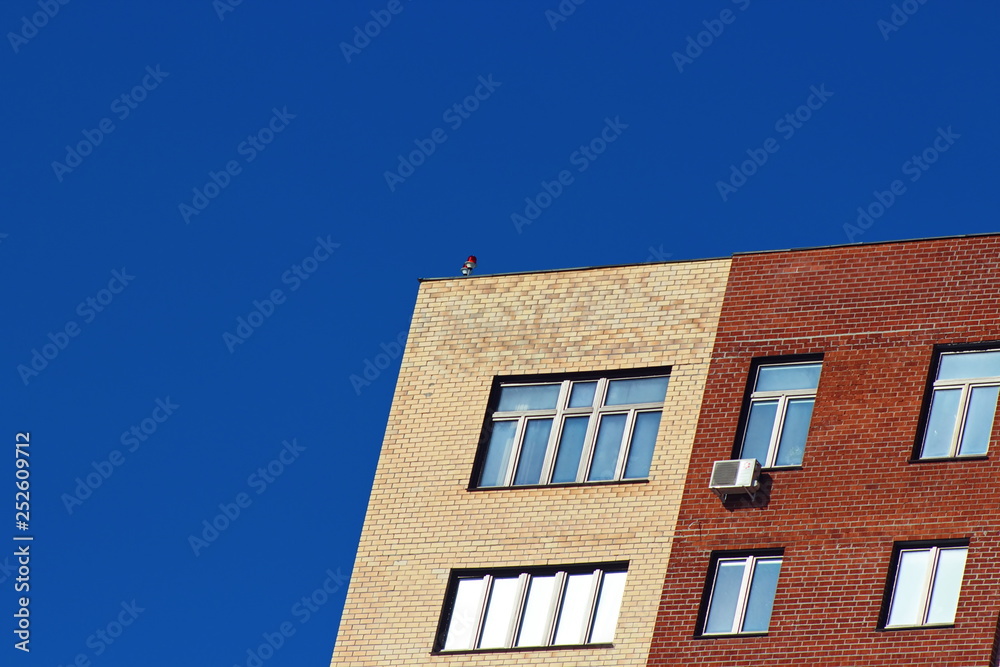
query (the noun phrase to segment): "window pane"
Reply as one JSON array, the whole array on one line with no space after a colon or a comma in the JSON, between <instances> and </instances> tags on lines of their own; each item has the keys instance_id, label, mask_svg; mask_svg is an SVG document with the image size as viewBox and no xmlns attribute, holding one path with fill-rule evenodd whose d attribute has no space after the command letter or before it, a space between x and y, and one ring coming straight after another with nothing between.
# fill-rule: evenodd
<instances>
[{"instance_id":1,"label":"window pane","mask_svg":"<svg viewBox=\"0 0 1000 667\"><path fill-rule=\"evenodd\" d=\"M567 577L554 644L580 644L584 643L585 624L588 619L590 607L590 597L593 574L574 574Z\"/></svg>"},{"instance_id":2,"label":"window pane","mask_svg":"<svg viewBox=\"0 0 1000 667\"><path fill-rule=\"evenodd\" d=\"M618 405L642 403L658 403L664 400L668 382L668 377L621 380L610 380L605 405Z\"/></svg>"},{"instance_id":3,"label":"window pane","mask_svg":"<svg viewBox=\"0 0 1000 667\"><path fill-rule=\"evenodd\" d=\"M507 646L507 635L511 620L514 614L519 590L519 579L515 577L494 579L489 602L487 607L483 629L478 648L499 648Z\"/></svg>"},{"instance_id":4,"label":"window pane","mask_svg":"<svg viewBox=\"0 0 1000 667\"><path fill-rule=\"evenodd\" d=\"M517 425L517 421L502 421L494 423L490 442L479 483L480 487L502 486L504 482L510 459L514 437Z\"/></svg>"},{"instance_id":5,"label":"window pane","mask_svg":"<svg viewBox=\"0 0 1000 667\"><path fill-rule=\"evenodd\" d=\"M930 560L930 550L919 550L901 551L899 559L887 626L907 626L920 625L922 621L922 614L924 607L925 583Z\"/></svg>"},{"instance_id":6,"label":"window pane","mask_svg":"<svg viewBox=\"0 0 1000 667\"><path fill-rule=\"evenodd\" d=\"M792 399L788 401L777 454L774 466L790 466L802 464L805 445L815 399L810 398L806 399Z\"/></svg>"},{"instance_id":7,"label":"window pane","mask_svg":"<svg viewBox=\"0 0 1000 667\"><path fill-rule=\"evenodd\" d=\"M552 424L552 419L534 419L528 421L526 428L520 455L515 475L514 484L539 484L541 480L541 473Z\"/></svg>"},{"instance_id":8,"label":"window pane","mask_svg":"<svg viewBox=\"0 0 1000 667\"><path fill-rule=\"evenodd\" d=\"M597 604L597 608L589 642L596 643L608 643L614 640L614 634L622 600L627 572L609 572L604 575Z\"/></svg>"},{"instance_id":9,"label":"window pane","mask_svg":"<svg viewBox=\"0 0 1000 667\"><path fill-rule=\"evenodd\" d=\"M707 634L732 632L746 559L737 560L719 560L704 632Z\"/></svg>"},{"instance_id":10,"label":"window pane","mask_svg":"<svg viewBox=\"0 0 1000 667\"><path fill-rule=\"evenodd\" d=\"M937 389L933 393L921 457L944 457L950 455L950 446L954 431L961 393L961 389Z\"/></svg>"},{"instance_id":11,"label":"window pane","mask_svg":"<svg viewBox=\"0 0 1000 667\"><path fill-rule=\"evenodd\" d=\"M970 455L985 454L988 449L998 395L999 386L991 386L987 387L971 387L971 395L964 430L959 448L958 455Z\"/></svg>"},{"instance_id":12,"label":"window pane","mask_svg":"<svg viewBox=\"0 0 1000 667\"><path fill-rule=\"evenodd\" d=\"M1000 351L949 353L940 355L939 369L937 379L958 379L1000 376Z\"/></svg>"},{"instance_id":13,"label":"window pane","mask_svg":"<svg viewBox=\"0 0 1000 667\"><path fill-rule=\"evenodd\" d=\"M540 646L548 644L548 633L549 627L548 616L554 594L556 577L552 576L533 576L530 581L525 608L522 616L520 633L516 642L516 646Z\"/></svg>"},{"instance_id":14,"label":"window pane","mask_svg":"<svg viewBox=\"0 0 1000 667\"><path fill-rule=\"evenodd\" d=\"M601 419L588 480L612 480L614 476L626 419L626 415L606 415Z\"/></svg>"},{"instance_id":15,"label":"window pane","mask_svg":"<svg viewBox=\"0 0 1000 667\"><path fill-rule=\"evenodd\" d=\"M767 456L778 404L778 400L769 400L767 401L755 401L751 405L742 451L741 458L756 458L763 466L767 466Z\"/></svg>"},{"instance_id":16,"label":"window pane","mask_svg":"<svg viewBox=\"0 0 1000 667\"><path fill-rule=\"evenodd\" d=\"M585 437L590 417L571 417L565 419L558 450L551 483L567 483L576 481Z\"/></svg>"},{"instance_id":17,"label":"window pane","mask_svg":"<svg viewBox=\"0 0 1000 667\"><path fill-rule=\"evenodd\" d=\"M742 630L744 632L762 632L767 630L772 610L781 563L781 558L757 559L755 565Z\"/></svg>"},{"instance_id":18,"label":"window pane","mask_svg":"<svg viewBox=\"0 0 1000 667\"><path fill-rule=\"evenodd\" d=\"M546 409L555 409L560 389L560 383L543 385L502 387L498 411L516 411Z\"/></svg>"},{"instance_id":19,"label":"window pane","mask_svg":"<svg viewBox=\"0 0 1000 667\"><path fill-rule=\"evenodd\" d=\"M589 407L593 405L594 396L597 384L597 382L575 382L572 387L568 407L572 408L579 407Z\"/></svg>"},{"instance_id":20,"label":"window pane","mask_svg":"<svg viewBox=\"0 0 1000 667\"><path fill-rule=\"evenodd\" d=\"M941 549L939 553L938 565L930 601L927 623L954 623L961 585L965 567L967 551L967 547Z\"/></svg>"},{"instance_id":21,"label":"window pane","mask_svg":"<svg viewBox=\"0 0 1000 667\"><path fill-rule=\"evenodd\" d=\"M773 391L780 390L813 389L817 388L821 367L820 363L807 364L760 366L755 386L755 391Z\"/></svg>"},{"instance_id":22,"label":"window pane","mask_svg":"<svg viewBox=\"0 0 1000 667\"><path fill-rule=\"evenodd\" d=\"M444 648L444 650L454 650L471 649L478 629L479 614L481 609L484 582L483 578L459 580Z\"/></svg>"},{"instance_id":23,"label":"window pane","mask_svg":"<svg viewBox=\"0 0 1000 667\"><path fill-rule=\"evenodd\" d=\"M644 478L648 477L652 457L659 426L661 414L660 412L643 412L637 414L630 448L623 478L629 479Z\"/></svg>"}]
</instances>

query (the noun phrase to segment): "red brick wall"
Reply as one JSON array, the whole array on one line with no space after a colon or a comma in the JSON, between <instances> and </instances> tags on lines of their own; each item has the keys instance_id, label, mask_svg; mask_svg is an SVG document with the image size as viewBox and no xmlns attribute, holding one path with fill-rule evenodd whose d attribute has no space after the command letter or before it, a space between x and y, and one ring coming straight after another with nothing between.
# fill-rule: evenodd
<instances>
[{"instance_id":1,"label":"red brick wall","mask_svg":"<svg viewBox=\"0 0 1000 667\"><path fill-rule=\"evenodd\" d=\"M737 255L733 262L648 665L793 666L987 666L993 649L1000 609L1000 495L994 490L1000 480L1000 420L998 416L988 459L913 464L911 460L934 344L1000 340L1000 237L990 236L786 252ZM823 352L823 367L802 469L769 472L773 485L766 507L726 507L707 488L713 461L730 458L752 357ZM876 632L893 541L968 538L970 549L955 627ZM712 550L770 548L785 547L769 634L761 637L696 638L696 621Z\"/></svg>"}]
</instances>

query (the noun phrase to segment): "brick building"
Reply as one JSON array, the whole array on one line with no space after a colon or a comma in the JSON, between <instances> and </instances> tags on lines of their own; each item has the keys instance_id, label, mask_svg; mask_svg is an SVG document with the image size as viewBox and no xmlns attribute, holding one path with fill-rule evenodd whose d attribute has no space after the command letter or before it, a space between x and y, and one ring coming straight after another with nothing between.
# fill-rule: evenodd
<instances>
[{"instance_id":1,"label":"brick building","mask_svg":"<svg viewBox=\"0 0 1000 667\"><path fill-rule=\"evenodd\" d=\"M1000 235L980 236L744 254L724 259L422 281L335 651L333 665L760 665L993 665L1000 608L1000 519L993 518L993 481L1000 473L988 450L999 426L992 420L1000 384ZM716 461L757 459L761 467L756 493L718 496L708 489Z\"/></svg>"}]
</instances>

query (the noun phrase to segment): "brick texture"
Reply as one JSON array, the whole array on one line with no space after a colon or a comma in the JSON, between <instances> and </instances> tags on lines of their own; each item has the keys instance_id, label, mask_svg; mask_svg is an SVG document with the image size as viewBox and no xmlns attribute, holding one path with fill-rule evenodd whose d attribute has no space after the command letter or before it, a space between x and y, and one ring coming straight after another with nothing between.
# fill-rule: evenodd
<instances>
[{"instance_id":1,"label":"brick texture","mask_svg":"<svg viewBox=\"0 0 1000 667\"><path fill-rule=\"evenodd\" d=\"M647 665L790 666L870 666L985 667L991 664L1000 609L1000 526L995 480L1000 479L1000 461L996 454L999 420L995 423L991 452L987 460L911 463L934 345L1000 340L1000 237L987 236L734 256L681 508ZM772 484L767 502L721 502L707 488L713 461L730 458L737 436L737 425L752 357L823 352L823 366L802 469L768 472ZM876 632L893 541L969 538L969 557L954 627ZM697 615L712 550L784 547L784 557L768 636L695 639Z\"/></svg>"},{"instance_id":2,"label":"brick texture","mask_svg":"<svg viewBox=\"0 0 1000 667\"><path fill-rule=\"evenodd\" d=\"M639 666L646 662L729 266L729 259L430 281L421 284L388 423L332 664L349 666L506 665ZM666 366L673 367L648 483L467 491L494 376ZM619 561L631 562L614 647L472 654L431 655L449 573L454 568L525 566Z\"/></svg>"}]
</instances>

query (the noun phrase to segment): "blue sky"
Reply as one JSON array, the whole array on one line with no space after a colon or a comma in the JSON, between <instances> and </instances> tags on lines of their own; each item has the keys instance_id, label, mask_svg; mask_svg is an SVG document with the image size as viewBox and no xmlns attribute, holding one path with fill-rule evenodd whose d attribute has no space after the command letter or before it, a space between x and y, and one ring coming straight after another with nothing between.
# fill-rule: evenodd
<instances>
[{"instance_id":1,"label":"blue sky","mask_svg":"<svg viewBox=\"0 0 1000 667\"><path fill-rule=\"evenodd\" d=\"M998 4L984 1L774 3L746 0L687 3L564 1L489 3L385 1L279 5L258 0L159 3L11 0L1 10L5 127L0 255L5 313L2 380L7 527L1 530L0 597L4 665L252 665L255 652L265 665L326 665L334 642L419 277L456 275L467 254L479 256L477 274L722 256L736 252L996 231ZM14 649L14 535L30 535L30 655ZM15 528L15 434L30 431L30 523L27 532Z\"/></svg>"}]
</instances>

